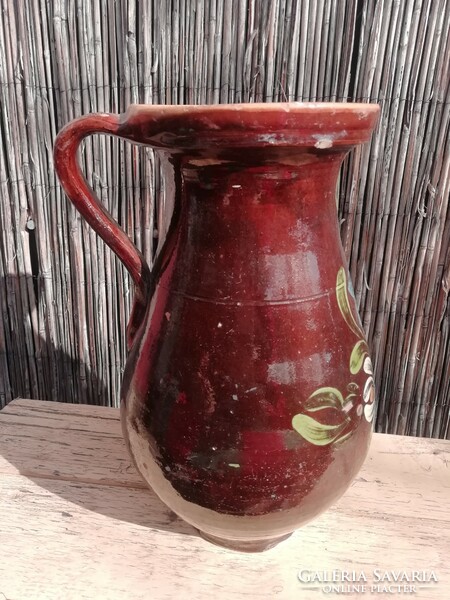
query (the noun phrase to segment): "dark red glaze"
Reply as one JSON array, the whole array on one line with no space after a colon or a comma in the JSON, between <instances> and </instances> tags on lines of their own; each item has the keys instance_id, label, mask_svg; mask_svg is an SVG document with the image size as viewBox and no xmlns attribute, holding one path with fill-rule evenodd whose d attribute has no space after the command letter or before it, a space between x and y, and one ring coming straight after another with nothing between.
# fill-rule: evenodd
<instances>
[{"instance_id":1,"label":"dark red glaze","mask_svg":"<svg viewBox=\"0 0 450 600\"><path fill-rule=\"evenodd\" d=\"M266 548L324 510L344 492L364 461L370 440L373 403L373 382L368 352L354 304L338 230L335 199L336 182L342 160L353 145L367 141L378 117L378 106L364 104L280 104L186 107L133 106L122 116L94 115L73 122L60 134L55 147L56 167L68 196L129 269L139 290L129 332L130 348L122 389L122 422L126 441L139 471L166 504L210 539L245 551ZM98 131L113 134L161 149L175 197L175 212L166 242L150 279L141 255L105 213L81 177L75 158L76 147L84 135Z\"/></svg>"}]
</instances>

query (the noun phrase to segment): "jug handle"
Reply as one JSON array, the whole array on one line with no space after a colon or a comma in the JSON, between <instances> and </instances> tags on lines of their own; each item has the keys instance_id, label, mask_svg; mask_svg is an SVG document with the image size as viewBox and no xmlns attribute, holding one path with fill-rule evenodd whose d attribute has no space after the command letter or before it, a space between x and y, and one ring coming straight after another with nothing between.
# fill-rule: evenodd
<instances>
[{"instance_id":1,"label":"jug handle","mask_svg":"<svg viewBox=\"0 0 450 600\"><path fill-rule=\"evenodd\" d=\"M128 271L135 284L135 295L130 318L127 328L127 340L128 350L132 345L136 334L143 321L151 293L151 273L145 258L117 223L102 205L93 190L89 185L81 170L77 156L77 152L81 142L86 137L93 134L101 133L115 136L119 136L120 120L120 115L99 113L83 116L72 121L61 130L56 139L54 149L54 159L55 169L65 193L80 213L94 230L120 259Z\"/></svg>"}]
</instances>

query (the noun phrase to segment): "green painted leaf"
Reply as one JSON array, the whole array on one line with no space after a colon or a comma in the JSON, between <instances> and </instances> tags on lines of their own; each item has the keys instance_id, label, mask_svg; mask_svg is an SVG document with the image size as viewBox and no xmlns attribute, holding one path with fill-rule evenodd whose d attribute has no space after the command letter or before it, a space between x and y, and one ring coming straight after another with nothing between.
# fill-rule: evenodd
<instances>
[{"instance_id":1,"label":"green painted leaf","mask_svg":"<svg viewBox=\"0 0 450 600\"><path fill-rule=\"evenodd\" d=\"M365 357L368 355L368 347L365 340L361 340L356 343L353 349L350 358L350 372L354 375L358 373L361 369L363 365Z\"/></svg>"},{"instance_id":2,"label":"green painted leaf","mask_svg":"<svg viewBox=\"0 0 450 600\"><path fill-rule=\"evenodd\" d=\"M324 446L330 444L339 437L348 422L346 419L342 424L334 425L325 425L306 415L302 414L296 414L292 420L292 426L304 439L313 444L320 446Z\"/></svg>"},{"instance_id":3,"label":"green painted leaf","mask_svg":"<svg viewBox=\"0 0 450 600\"><path fill-rule=\"evenodd\" d=\"M309 407L304 406L309 413L322 411L323 410L336 409L340 410L340 407L338 408L333 405L327 404L317 406Z\"/></svg>"},{"instance_id":4,"label":"green painted leaf","mask_svg":"<svg viewBox=\"0 0 450 600\"><path fill-rule=\"evenodd\" d=\"M347 283L345 270L342 266L338 271L336 283L336 290L337 300L341 314L349 327L358 337L363 337L364 335L361 328L355 319L352 312L348 298L347 287Z\"/></svg>"},{"instance_id":5,"label":"green painted leaf","mask_svg":"<svg viewBox=\"0 0 450 600\"><path fill-rule=\"evenodd\" d=\"M327 387L317 389L313 394L311 394L305 404L305 409L310 410L314 407L330 407L341 408L344 404L344 399L341 393L337 388Z\"/></svg>"}]
</instances>

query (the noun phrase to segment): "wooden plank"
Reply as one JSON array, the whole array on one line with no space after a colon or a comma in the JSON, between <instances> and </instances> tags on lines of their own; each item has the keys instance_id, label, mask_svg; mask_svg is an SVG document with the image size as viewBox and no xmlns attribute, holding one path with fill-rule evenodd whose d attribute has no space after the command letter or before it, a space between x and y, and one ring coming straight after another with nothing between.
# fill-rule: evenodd
<instances>
[{"instance_id":1,"label":"wooden plank","mask_svg":"<svg viewBox=\"0 0 450 600\"><path fill-rule=\"evenodd\" d=\"M369 580L367 586L374 585L373 571L433 571L439 581L413 594L419 599L445 598L450 581L448 558L450 547L450 442L375 434L368 459L353 485L335 506L274 549L261 554L250 555L233 552L212 545L199 538L194 529L177 518L151 491L146 489L131 465L120 434L118 409L20 400L12 403L0 413L0 541L2 548L0 567L0 598L19 599L150 598L160 600L179 598L209 599L215 595L221 599L243 598L292 600L321 597L321 584L304 584L297 579L298 571L363 571ZM351 597L379 597L386 594L379 593L347 594Z\"/></svg>"},{"instance_id":2,"label":"wooden plank","mask_svg":"<svg viewBox=\"0 0 450 600\"><path fill-rule=\"evenodd\" d=\"M86 431L97 431L110 435L114 433L120 436L119 409L92 405L74 404L46 401L23 399L16 399L1 410L1 418L7 418L16 416L29 422L49 427L66 429L68 426L77 428L84 427Z\"/></svg>"},{"instance_id":3,"label":"wooden plank","mask_svg":"<svg viewBox=\"0 0 450 600\"><path fill-rule=\"evenodd\" d=\"M0 523L3 557L0 567L0 591L8 598L62 598L109 598L184 598L209 599L216 594L221 598L316 598L318 592L304 591L296 576L300 569L326 571L338 569L365 571L368 577L374 568L385 570L434 570L440 580L435 589L426 590L425 598L443 598L443 585L450 583L447 562L450 534L439 521L425 518L415 523L416 529L412 531L410 519L403 517L385 518L370 510L370 498L366 498L359 512L331 510L278 547L260 555L239 554L216 547L197 537L192 529L177 519L171 520L171 515L153 495L142 490L82 485L66 482L31 481L21 476L9 476L0 480L0 506L5 517Z\"/></svg>"},{"instance_id":4,"label":"wooden plank","mask_svg":"<svg viewBox=\"0 0 450 600\"><path fill-rule=\"evenodd\" d=\"M87 483L102 483L106 485L126 485L145 489L145 484L130 463L121 432L118 409L28 400L15 400L0 412L0 473L17 473L36 478L63 479Z\"/></svg>"}]
</instances>

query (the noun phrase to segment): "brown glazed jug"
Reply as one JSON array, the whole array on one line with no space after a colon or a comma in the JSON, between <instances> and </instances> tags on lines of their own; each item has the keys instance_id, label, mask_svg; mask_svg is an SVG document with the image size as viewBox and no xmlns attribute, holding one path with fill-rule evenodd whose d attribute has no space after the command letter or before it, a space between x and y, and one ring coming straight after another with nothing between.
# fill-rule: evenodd
<instances>
[{"instance_id":1,"label":"brown glazed jug","mask_svg":"<svg viewBox=\"0 0 450 600\"><path fill-rule=\"evenodd\" d=\"M365 459L370 441L374 406L372 363L357 311L339 233L336 206L336 185L341 162L353 146L369 141L379 113L378 105L342 103L280 103L206 106L131 106L124 115L94 114L75 119L59 133L55 146L55 166L64 190L77 209L126 266L136 286L135 300L127 332L129 352L122 385L121 412L124 436L135 465L148 484L171 510L198 529L204 538L235 550L256 551L271 547L335 502L347 489ZM172 190L175 208L166 241L151 271L140 253L99 202L80 171L76 153L83 138L96 133L112 135L157 149L164 165L167 188Z\"/></svg>"}]
</instances>

